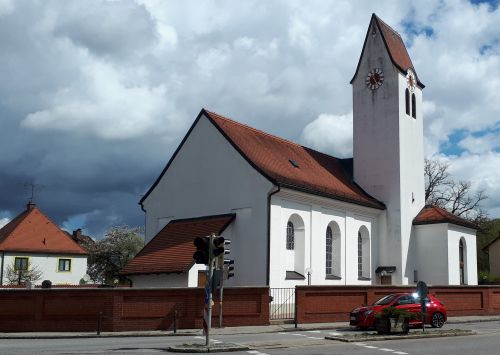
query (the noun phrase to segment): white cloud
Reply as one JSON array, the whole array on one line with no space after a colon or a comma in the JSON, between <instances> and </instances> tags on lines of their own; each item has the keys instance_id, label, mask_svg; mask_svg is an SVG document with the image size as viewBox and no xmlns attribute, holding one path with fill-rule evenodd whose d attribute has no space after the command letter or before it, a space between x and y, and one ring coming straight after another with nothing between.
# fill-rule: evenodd
<instances>
[{"instance_id":1,"label":"white cloud","mask_svg":"<svg viewBox=\"0 0 500 355\"><path fill-rule=\"evenodd\" d=\"M313 121L305 127L302 136L304 143L320 151L329 153L334 156L342 158L352 157L352 112L346 115L335 115L321 114Z\"/></svg>"},{"instance_id":2,"label":"white cloud","mask_svg":"<svg viewBox=\"0 0 500 355\"><path fill-rule=\"evenodd\" d=\"M481 136L477 137L470 135L466 137L459 142L459 146L464 149L465 149L474 154L481 154L488 153L496 149L500 148L500 133L491 133Z\"/></svg>"},{"instance_id":3,"label":"white cloud","mask_svg":"<svg viewBox=\"0 0 500 355\"><path fill-rule=\"evenodd\" d=\"M10 219L5 217L4 218L0 218L0 228L1 228L6 225L6 224L10 222Z\"/></svg>"}]
</instances>

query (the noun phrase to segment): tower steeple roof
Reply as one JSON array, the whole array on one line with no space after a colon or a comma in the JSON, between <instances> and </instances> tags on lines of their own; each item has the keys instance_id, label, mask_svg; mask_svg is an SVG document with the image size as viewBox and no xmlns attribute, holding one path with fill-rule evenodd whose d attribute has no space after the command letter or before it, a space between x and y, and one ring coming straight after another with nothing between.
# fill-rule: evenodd
<instances>
[{"instance_id":1,"label":"tower steeple roof","mask_svg":"<svg viewBox=\"0 0 500 355\"><path fill-rule=\"evenodd\" d=\"M351 80L351 84L357 76L359 68L364 52L369 35L374 25L377 28L382 37L384 43L392 62L405 76L409 68L416 74L417 84L422 88L426 87L419 79L405 45L400 34L383 21L373 12L370 23L368 28L363 47L354 76Z\"/></svg>"}]
</instances>

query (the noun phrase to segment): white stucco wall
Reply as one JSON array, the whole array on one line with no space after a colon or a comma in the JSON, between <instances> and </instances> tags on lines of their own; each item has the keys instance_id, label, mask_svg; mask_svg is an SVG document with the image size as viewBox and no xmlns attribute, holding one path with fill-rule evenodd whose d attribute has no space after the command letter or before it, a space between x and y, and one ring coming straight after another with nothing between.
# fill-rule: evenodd
<instances>
[{"instance_id":1,"label":"white stucco wall","mask_svg":"<svg viewBox=\"0 0 500 355\"><path fill-rule=\"evenodd\" d=\"M311 270L311 285L343 285L370 284L375 283L374 271L378 262L377 249L372 247L378 243L377 221L382 211L306 194L286 189L284 189L271 197L271 248L270 287L290 287L307 284L307 269ZM326 259L326 228L332 221L338 224L341 235L340 243L341 271L339 280L327 279L325 263ZM370 234L370 263L368 273L372 280L358 280L357 247L358 231L362 226L366 227ZM286 249L286 228L288 220L294 215L298 215L304 223L304 233L305 241L303 251L297 245L293 252ZM306 276L306 280L286 280L286 271L295 271ZM304 258L304 265L302 269L297 269L293 259L295 253L300 253Z\"/></svg>"},{"instance_id":2,"label":"white stucco wall","mask_svg":"<svg viewBox=\"0 0 500 355\"><path fill-rule=\"evenodd\" d=\"M133 275L128 277L132 280L132 288L151 288L174 287L188 287L188 273L174 274L162 274L140 275Z\"/></svg>"},{"instance_id":3,"label":"white stucco wall","mask_svg":"<svg viewBox=\"0 0 500 355\"><path fill-rule=\"evenodd\" d=\"M468 285L477 285L478 281L477 276L477 266L476 239L475 230L450 224L448 224L448 258L449 280L450 285L460 285L459 254L459 242L462 237L465 242L465 248L466 252L465 259L465 283Z\"/></svg>"},{"instance_id":4,"label":"white stucco wall","mask_svg":"<svg viewBox=\"0 0 500 355\"><path fill-rule=\"evenodd\" d=\"M231 227L231 258L235 260L235 277L230 280L230 285L265 285L267 276L267 210L267 197L273 186L270 182L257 172L230 144L206 117L201 117L161 180L144 202L146 213L146 241L150 240L168 220L228 213L237 213Z\"/></svg>"},{"instance_id":5,"label":"white stucco wall","mask_svg":"<svg viewBox=\"0 0 500 355\"><path fill-rule=\"evenodd\" d=\"M53 285L58 285L67 284L78 285L80 281L87 272L87 257L78 255L37 254L21 253L5 253L3 283L7 285L6 272L8 266L13 266L14 264L15 257L29 257L29 267L31 268L35 266L43 273L42 277L33 284L40 285L45 280L50 280ZM58 272L58 259L71 259L71 271L67 272Z\"/></svg>"},{"instance_id":6,"label":"white stucco wall","mask_svg":"<svg viewBox=\"0 0 500 355\"><path fill-rule=\"evenodd\" d=\"M448 251L447 224L429 224L427 225L420 225L414 226L415 232L415 249L417 262L414 266L414 270L418 270L418 280L424 281L428 284L441 285L448 285Z\"/></svg>"}]
</instances>

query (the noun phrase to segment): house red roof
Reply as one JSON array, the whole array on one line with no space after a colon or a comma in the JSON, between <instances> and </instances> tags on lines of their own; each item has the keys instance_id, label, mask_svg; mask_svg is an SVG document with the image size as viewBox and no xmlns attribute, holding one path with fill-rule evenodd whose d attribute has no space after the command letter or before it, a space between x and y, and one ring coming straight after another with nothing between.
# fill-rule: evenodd
<instances>
[{"instance_id":1,"label":"house red roof","mask_svg":"<svg viewBox=\"0 0 500 355\"><path fill-rule=\"evenodd\" d=\"M392 62L399 70L406 74L407 70L410 69L414 72L418 83L423 89L424 85L420 81L413 65L402 38L398 32L396 31L374 14L372 14L372 19L366 35L362 51L355 74L351 82L351 84L358 72L361 60L367 40L369 37L371 25L374 21L382 36L383 40Z\"/></svg>"},{"instance_id":2,"label":"house red roof","mask_svg":"<svg viewBox=\"0 0 500 355\"><path fill-rule=\"evenodd\" d=\"M380 209L385 209L385 205L366 193L352 180L352 159L339 159L253 128L215 113L202 109L197 119L191 128L190 132L201 117L206 116L247 162L275 185L365 206ZM189 134L189 132L161 174L141 200L141 204L158 183L170 165Z\"/></svg>"},{"instance_id":3,"label":"house red roof","mask_svg":"<svg viewBox=\"0 0 500 355\"><path fill-rule=\"evenodd\" d=\"M449 223L477 230L477 225L467 220L457 216L449 212L444 209L434 205L426 205L413 220L413 225L437 224L440 223Z\"/></svg>"},{"instance_id":4,"label":"house red roof","mask_svg":"<svg viewBox=\"0 0 500 355\"><path fill-rule=\"evenodd\" d=\"M24 252L35 253L53 253L76 254L88 254L63 231L37 208L35 204L29 203L26 210L17 216L0 230L0 251Z\"/></svg>"},{"instance_id":5,"label":"house red roof","mask_svg":"<svg viewBox=\"0 0 500 355\"><path fill-rule=\"evenodd\" d=\"M193 253L197 250L193 243L195 238L200 237L207 236L213 233L219 236L233 220L236 214L226 214L195 218L174 220L169 222L124 268L120 273L124 275L166 273L180 273L188 271L193 263Z\"/></svg>"}]
</instances>

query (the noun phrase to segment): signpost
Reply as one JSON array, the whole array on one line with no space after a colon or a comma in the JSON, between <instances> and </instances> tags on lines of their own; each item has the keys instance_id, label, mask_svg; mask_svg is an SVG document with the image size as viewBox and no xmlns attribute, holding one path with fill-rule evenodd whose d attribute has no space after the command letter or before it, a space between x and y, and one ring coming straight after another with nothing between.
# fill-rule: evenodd
<instances>
[{"instance_id":1,"label":"signpost","mask_svg":"<svg viewBox=\"0 0 500 355\"><path fill-rule=\"evenodd\" d=\"M428 288L425 282L421 281L420 280L417 284L417 292L418 296L420 299L421 309L423 318L422 327L423 332L425 332L426 314L426 305L428 293Z\"/></svg>"}]
</instances>

